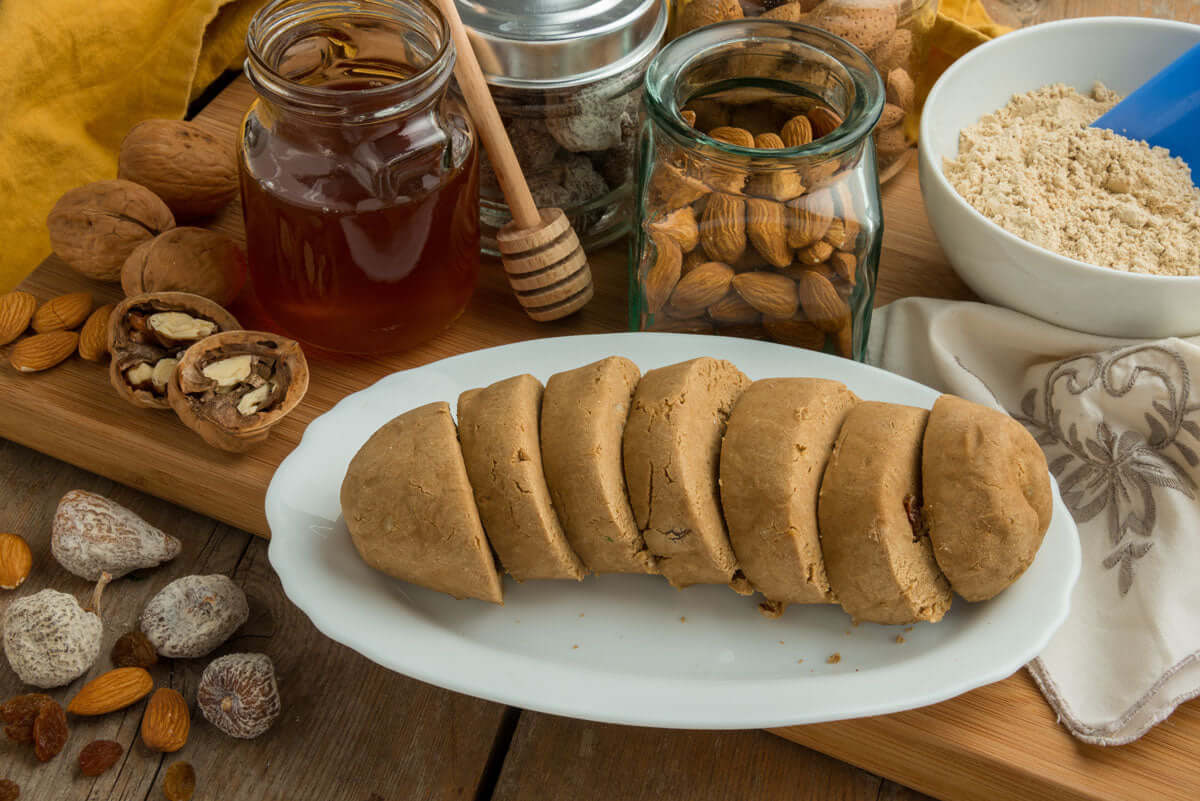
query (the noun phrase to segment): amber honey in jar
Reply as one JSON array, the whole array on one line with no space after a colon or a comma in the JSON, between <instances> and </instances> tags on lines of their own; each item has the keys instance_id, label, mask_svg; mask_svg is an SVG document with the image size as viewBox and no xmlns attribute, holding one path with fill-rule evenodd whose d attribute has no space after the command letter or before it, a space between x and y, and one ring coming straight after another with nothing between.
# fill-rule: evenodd
<instances>
[{"instance_id":1,"label":"amber honey in jar","mask_svg":"<svg viewBox=\"0 0 1200 801\"><path fill-rule=\"evenodd\" d=\"M246 71L259 96L245 117L240 144L241 187L251 279L256 296L277 325L290 336L329 350L355 354L403 350L435 336L462 313L475 287L479 268L478 169L474 129L463 106L447 92L455 57L448 26L434 3L424 0L277 0L262 8L249 27Z\"/></svg>"}]
</instances>

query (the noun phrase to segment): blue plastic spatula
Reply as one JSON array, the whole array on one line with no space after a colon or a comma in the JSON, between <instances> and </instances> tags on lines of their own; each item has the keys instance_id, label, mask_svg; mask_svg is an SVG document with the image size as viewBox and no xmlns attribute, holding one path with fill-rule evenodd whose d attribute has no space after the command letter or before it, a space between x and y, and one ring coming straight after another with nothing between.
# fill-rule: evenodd
<instances>
[{"instance_id":1,"label":"blue plastic spatula","mask_svg":"<svg viewBox=\"0 0 1200 801\"><path fill-rule=\"evenodd\" d=\"M1093 123L1095 127L1106 128L1129 138L1147 141L1150 145L1163 147L1187 162L1192 172L1193 182L1200 186L1200 45L1195 45Z\"/></svg>"}]
</instances>

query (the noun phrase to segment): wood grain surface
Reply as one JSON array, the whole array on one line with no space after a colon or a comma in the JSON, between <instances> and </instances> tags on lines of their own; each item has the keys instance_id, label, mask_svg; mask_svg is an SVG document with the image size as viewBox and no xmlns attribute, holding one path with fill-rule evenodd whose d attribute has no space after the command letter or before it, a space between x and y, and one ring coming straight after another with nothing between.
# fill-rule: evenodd
<instances>
[{"instance_id":1,"label":"wood grain surface","mask_svg":"<svg viewBox=\"0 0 1200 801\"><path fill-rule=\"evenodd\" d=\"M188 573L222 572L232 576L250 598L251 618L232 640L212 655L251 650L272 656L278 675L284 713L268 733L253 742L228 738L205 721L193 701L198 678L210 658L166 661L150 669L158 685L177 688L189 703L192 724L188 744L177 754L161 755L144 748L138 734L145 701L102 718L72 718L69 744L59 756L44 764L0 734L0 778L18 782L22 801L159 801L165 769L179 759L192 763L199 775L195 801L483 801L514 798L614 801L625 799L819 799L923 801L926 797L839 761L761 732L671 732L592 724L505 708L395 675L319 634L287 598L266 561L267 542L11 443L0 441L0 531L17 531L30 541L35 566L25 585L15 592L0 591L0 620L13 599L48 587L86 598L91 585L60 568L49 553L50 523L59 497L75 487L108 495L184 540L184 549L172 563L113 582L104 596L105 638L98 663L84 678L49 693L64 705L89 678L109 668L111 642L134 626L144 602L169 581ZM77 753L92 739L117 739L127 750L111 771L93 780L78 776ZM27 690L0 659L0 701Z\"/></svg>"},{"instance_id":2,"label":"wood grain surface","mask_svg":"<svg viewBox=\"0 0 1200 801\"><path fill-rule=\"evenodd\" d=\"M95 673L106 666L108 643L133 624L143 602L168 580L184 573L219 571L233 574L251 596L252 619L227 648L266 651L277 661L285 703L283 716L269 735L253 743L230 742L193 711L193 738L181 754L164 758L135 743L113 771L93 781L79 778L73 763L79 747L98 736L134 743L142 706L96 720L76 721L69 748L49 766L0 743L0 777L16 778L25 788L23 799L158 799L162 772L177 758L192 761L201 777L196 799L472 799L827 798L919 801L918 793L759 732L669 732L602 725L504 709L395 676L321 636L282 595L260 540L13 445L0 443L0 530L18 530L32 541L37 559L29 587L52 586L85 597L88 585L59 569L48 556L49 520L61 492L76 487L106 492L183 538L186 550L176 561L140 580L123 579L108 590L106 645ZM541 325L528 320L512 297L498 262L486 264L478 292L464 317L436 341L399 356L366 361L312 354L313 386L303 405L275 431L267 446L247 456L229 456L211 451L167 413L141 412L118 401L101 368L74 360L41 376L19 376L5 364L0 369L0 435L250 532L267 534L261 498L275 466L294 445L308 422L343 396L387 374L465 351L536 337L624 330L626 274L623 247L590 254L598 296L584 312L566 321ZM1105 749L1081 745L1062 729L1023 671L1014 677L938 705L897 715L777 730L779 735L944 799L1194 799L1200 797L1200 703L1190 702L1133 746ZM924 216L914 166L884 187L885 229L877 305L908 294L967 299L971 294L949 268ZM1024 24L1069 16L1136 13L1200 22L1200 0L988 0L988 6ZM116 296L116 288L86 282L51 257L24 285L41 298L88 287L100 304ZM252 94L240 79L201 112L199 120L213 131L231 136ZM205 659L158 666L156 680L181 689L189 701ZM240 210L234 205L213 224L241 238ZM17 691L16 678L0 671L0 696ZM253 309L236 308L245 325L254 325ZM0 593L0 613L15 596Z\"/></svg>"},{"instance_id":3,"label":"wood grain surface","mask_svg":"<svg viewBox=\"0 0 1200 801\"><path fill-rule=\"evenodd\" d=\"M209 659L163 660L151 670L157 685L179 689L192 710L189 743L179 753L164 755L146 749L138 734L145 701L110 715L92 718L69 717L71 736L62 754L46 764L38 763L31 749L15 745L0 735L0 777L18 782L22 800L47 801L160 799L164 770L177 759L191 762L199 775L196 801L285 801L474 799L487 770L493 746L508 714L503 706L452 693L394 674L322 636L285 596L267 560L267 542L11 443L0 441L0 531L17 532L28 540L34 555L34 571L16 592L0 591L0 619L13 599L49 587L86 600L91 584L62 570L50 553L51 522L59 497L75 488L106 494L182 540L183 552L169 564L112 582L103 597L104 641L98 661L88 674L64 688L47 691L64 706L86 680L110 668L110 649L117 636L135 628L144 603L170 581L187 574L224 573L244 588L250 602L251 618L235 637L211 656L240 651L266 652L275 663L283 706L282 714L268 734L251 741L233 740L206 722L195 705L195 688ZM78 775L78 752L92 739L114 739L127 748L120 762L107 773L92 780ZM5 664L0 669L0 701L29 690Z\"/></svg>"}]
</instances>

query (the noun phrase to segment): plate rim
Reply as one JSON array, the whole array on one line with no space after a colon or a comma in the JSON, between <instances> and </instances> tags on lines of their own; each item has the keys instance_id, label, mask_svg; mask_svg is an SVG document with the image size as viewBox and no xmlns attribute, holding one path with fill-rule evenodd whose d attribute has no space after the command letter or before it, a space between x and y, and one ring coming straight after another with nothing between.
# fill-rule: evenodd
<instances>
[{"instance_id":1,"label":"plate rim","mask_svg":"<svg viewBox=\"0 0 1200 801\"><path fill-rule=\"evenodd\" d=\"M1008 651L991 668L979 668L917 698L897 694L895 698L848 705L834 715L791 707L773 717L680 713L656 713L631 701L628 693L620 705L617 698L607 697L588 703L569 693L533 695L524 685L495 682L483 690L477 681L434 671L430 661L398 659L388 648L362 641L321 610L311 593L298 591L289 553L284 545L289 535L275 533L284 511L282 501L287 478L328 429L336 427L336 419L365 396L382 391L387 384L451 363L493 358L501 352L541 347L544 342L567 340L622 343L608 350L617 354L640 350L635 342L669 338L674 345L689 341L713 350L777 349L780 355L818 361L834 360L840 368L882 376L885 382L900 382L930 393L941 394L920 383L871 365L773 343L695 335L642 332L617 332L534 339L459 354L389 374L346 396L308 424L299 442L277 468L268 487L264 505L272 533L267 556L287 596L322 634L390 670L462 694L534 711L599 722L677 729L733 729L770 728L888 714L937 703L1012 675L1041 652L1069 615L1071 596L1081 570L1081 551L1075 526L1052 476L1053 512L1051 527L1066 526L1062 535L1067 574L1042 600L1043 609L1051 612L1038 632L1017 649ZM859 673L747 679L676 678L671 681L675 690L710 690L715 684L735 684L747 691L769 692L784 688L821 689L825 684L853 685L892 669L913 669L902 663ZM583 665L568 666L512 652L501 652L464 638L457 644L462 656L500 658L508 671L532 665L553 679L586 675L607 675Z\"/></svg>"}]
</instances>

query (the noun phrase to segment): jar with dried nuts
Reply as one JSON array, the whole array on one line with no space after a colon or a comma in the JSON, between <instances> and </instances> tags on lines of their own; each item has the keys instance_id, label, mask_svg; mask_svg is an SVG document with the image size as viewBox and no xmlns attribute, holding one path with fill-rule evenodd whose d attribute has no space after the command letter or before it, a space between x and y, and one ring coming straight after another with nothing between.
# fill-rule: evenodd
<instances>
[{"instance_id":1,"label":"jar with dried nuts","mask_svg":"<svg viewBox=\"0 0 1200 801\"><path fill-rule=\"evenodd\" d=\"M938 4L936 0L752 0L740 3L735 0L675 0L669 35L673 38L705 25L723 21L757 17L814 26L839 36L865 52L886 81L886 104L875 131L878 171L881 184L895 176L908 164L915 149L918 113L922 102L938 73L925 68ZM774 66L766 63L762 77L768 77Z\"/></svg>"},{"instance_id":2,"label":"jar with dried nuts","mask_svg":"<svg viewBox=\"0 0 1200 801\"><path fill-rule=\"evenodd\" d=\"M762 20L735 20L705 27L673 41L658 54L647 71L642 151L646 156L639 166L630 321L635 330L721 334L763 339L863 359L874 293L882 227L873 130L885 107L885 84L862 52L824 31L781 25Z\"/></svg>"},{"instance_id":3,"label":"jar with dried nuts","mask_svg":"<svg viewBox=\"0 0 1200 801\"><path fill-rule=\"evenodd\" d=\"M510 0L457 3L475 49L489 55L479 59L493 99L536 204L541 208L561 207L586 249L620 239L628 230L630 189L633 180L643 73L667 31L667 4L651 0L611 0L601 3L550 4L542 10L559 13L533 13ZM494 253L496 232L512 219L499 183L486 154L480 154L480 215L483 246Z\"/></svg>"}]
</instances>

